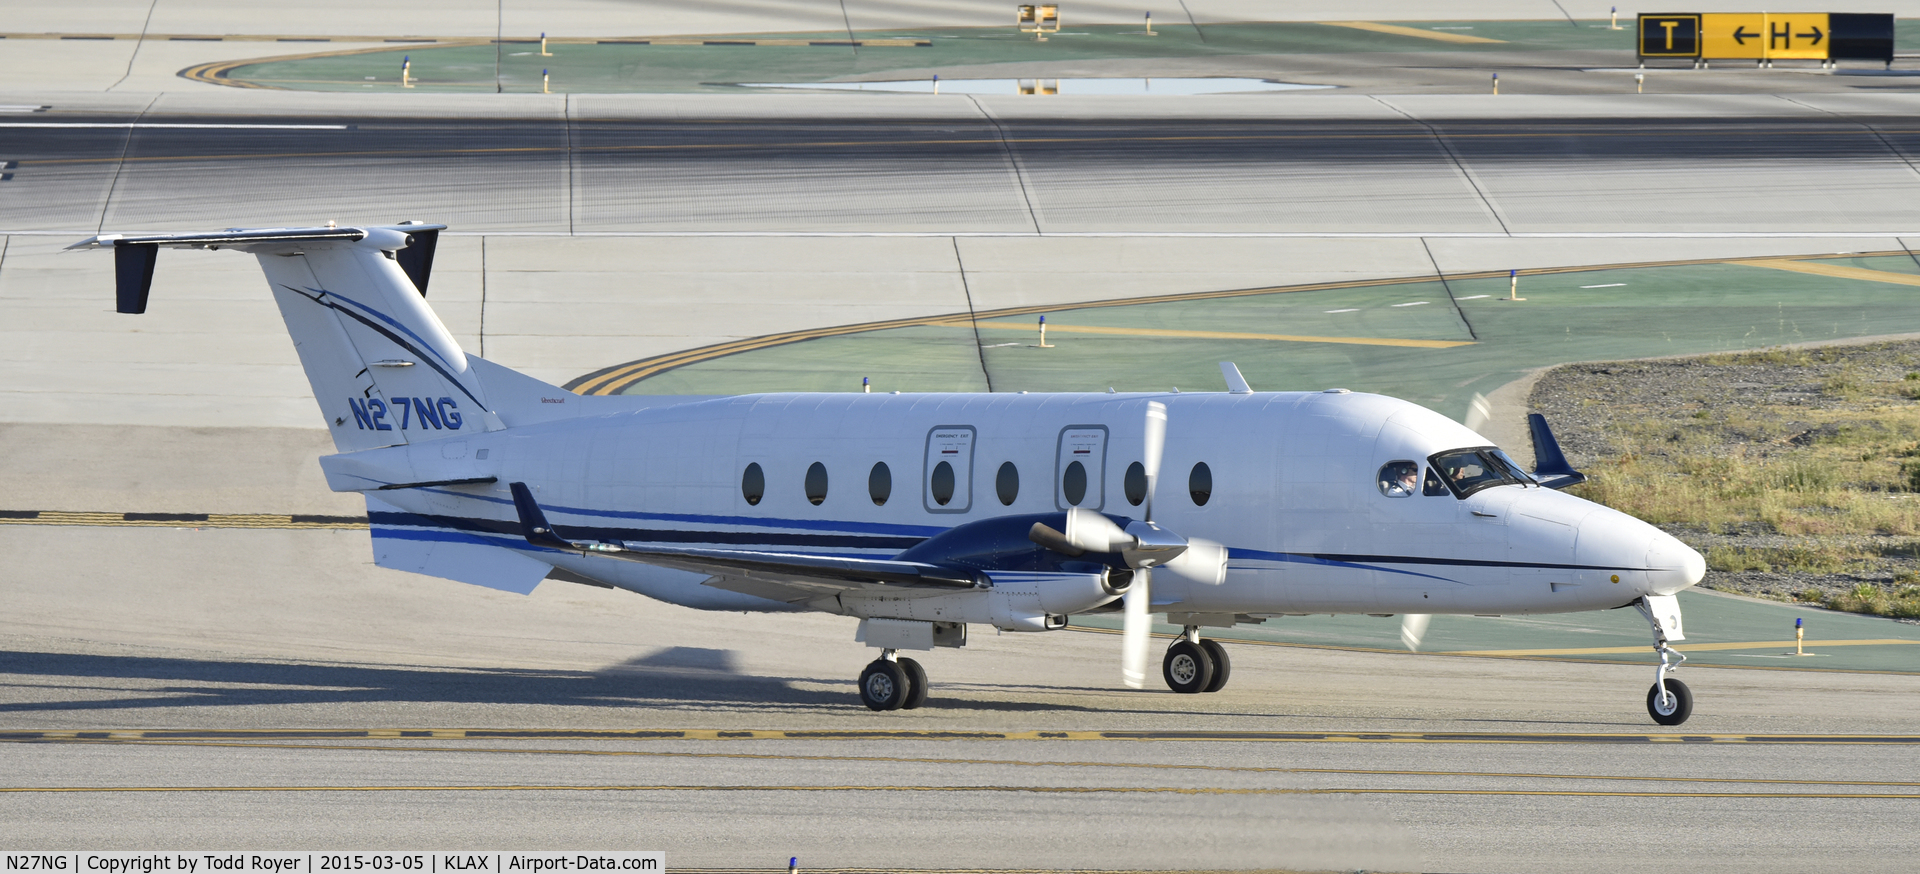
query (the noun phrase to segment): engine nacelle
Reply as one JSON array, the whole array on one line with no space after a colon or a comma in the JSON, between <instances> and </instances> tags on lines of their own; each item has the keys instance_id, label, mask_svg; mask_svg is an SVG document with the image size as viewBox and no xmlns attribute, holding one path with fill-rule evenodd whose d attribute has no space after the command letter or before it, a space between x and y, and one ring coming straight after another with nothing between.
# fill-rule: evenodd
<instances>
[{"instance_id":1,"label":"engine nacelle","mask_svg":"<svg viewBox=\"0 0 1920 874\"><path fill-rule=\"evenodd\" d=\"M1108 572L1104 567L1097 573L1010 571L988 571L991 587L944 594L923 594L917 591L843 593L838 600L845 613L862 618L881 618L936 622L953 622L990 625L1008 631L1044 631L1065 627L1067 614L1087 611L1116 599L1120 591L1108 581Z\"/></svg>"}]
</instances>

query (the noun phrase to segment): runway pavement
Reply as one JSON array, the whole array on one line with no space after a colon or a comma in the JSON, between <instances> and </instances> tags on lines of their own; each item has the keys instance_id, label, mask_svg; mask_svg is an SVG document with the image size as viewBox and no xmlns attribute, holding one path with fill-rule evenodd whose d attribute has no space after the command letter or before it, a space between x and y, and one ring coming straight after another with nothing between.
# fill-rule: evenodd
<instances>
[{"instance_id":1,"label":"runway pavement","mask_svg":"<svg viewBox=\"0 0 1920 874\"><path fill-rule=\"evenodd\" d=\"M178 100L53 103L48 111L0 118L0 149L15 166L0 203L0 230L150 229L190 223L263 223L323 216L345 222L385 221L395 214L429 215L464 232L606 233L1251 234L1651 234L1707 232L1903 232L1917 229L1908 205L1920 191L1920 134L1907 96L1818 95L1796 98L1667 98L1632 107L1608 100L1510 101L1512 111L1470 99L1341 97L1250 109L1244 100L1209 98L1062 113L1014 99L861 96L740 99L783 111L754 124L707 116L685 99L595 97L527 102L522 114L482 119L446 117L475 98L442 97L431 103L386 101L387 113L219 111Z\"/></svg>"},{"instance_id":2,"label":"runway pavement","mask_svg":"<svg viewBox=\"0 0 1920 874\"><path fill-rule=\"evenodd\" d=\"M363 531L0 526L0 552L9 556L0 660L0 818L20 848L590 847L666 849L670 866L766 870L797 854L809 868L1610 871L1642 859L1648 819L1670 821L1669 863L1704 870L1900 870L1906 812L1920 795L1913 675L1686 669L1699 705L1683 732L1655 729L1640 710L1648 667L1234 645L1233 683L1207 697L1121 690L1111 634L977 635L966 650L924 655L935 691L924 709L874 714L855 704L851 678L868 655L840 617L705 614L607 590L550 581L528 598L370 567Z\"/></svg>"}]
</instances>

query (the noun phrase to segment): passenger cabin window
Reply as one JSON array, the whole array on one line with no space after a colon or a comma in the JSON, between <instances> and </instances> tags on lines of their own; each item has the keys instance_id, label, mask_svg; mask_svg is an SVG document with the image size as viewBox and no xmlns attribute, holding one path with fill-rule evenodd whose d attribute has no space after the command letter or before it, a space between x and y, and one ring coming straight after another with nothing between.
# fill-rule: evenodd
<instances>
[{"instance_id":1,"label":"passenger cabin window","mask_svg":"<svg viewBox=\"0 0 1920 874\"><path fill-rule=\"evenodd\" d=\"M892 482L890 470L884 462L876 462L871 470L869 478L869 491L870 497L876 506L884 506L890 496L892 486Z\"/></svg>"},{"instance_id":2,"label":"passenger cabin window","mask_svg":"<svg viewBox=\"0 0 1920 874\"><path fill-rule=\"evenodd\" d=\"M1088 486L1088 479L1085 465L1080 461L1076 460L1069 463L1063 475L1062 484L1062 494L1069 506L1078 506L1085 500Z\"/></svg>"},{"instance_id":3,"label":"passenger cabin window","mask_svg":"<svg viewBox=\"0 0 1920 874\"><path fill-rule=\"evenodd\" d=\"M1510 484L1519 485L1534 484L1532 478L1498 448L1485 447L1435 454L1430 460L1456 495L1463 498L1488 487Z\"/></svg>"},{"instance_id":4,"label":"passenger cabin window","mask_svg":"<svg viewBox=\"0 0 1920 874\"><path fill-rule=\"evenodd\" d=\"M1379 469L1377 480L1377 486L1382 494L1391 498L1406 498L1415 495L1419 490L1419 464L1409 460L1389 461Z\"/></svg>"},{"instance_id":5,"label":"passenger cabin window","mask_svg":"<svg viewBox=\"0 0 1920 874\"><path fill-rule=\"evenodd\" d=\"M1011 506L1017 498L1019 490L1019 478L1017 469L1013 462L1009 461L1002 464L998 470L996 477L996 490L997 496L1003 505Z\"/></svg>"},{"instance_id":6,"label":"passenger cabin window","mask_svg":"<svg viewBox=\"0 0 1920 874\"><path fill-rule=\"evenodd\" d=\"M758 504L764 496L765 482L764 472L758 463L750 463L744 471L742 481L742 495L750 506Z\"/></svg>"},{"instance_id":7,"label":"passenger cabin window","mask_svg":"<svg viewBox=\"0 0 1920 874\"><path fill-rule=\"evenodd\" d=\"M1147 481L1143 463L1136 461L1129 465L1124 475L1123 487L1126 500L1133 506L1140 506L1145 500L1147 489Z\"/></svg>"},{"instance_id":8,"label":"passenger cabin window","mask_svg":"<svg viewBox=\"0 0 1920 874\"><path fill-rule=\"evenodd\" d=\"M1199 462L1193 467L1189 479L1189 488L1190 496L1196 506L1204 506L1210 498L1213 487L1213 481L1209 467L1205 462Z\"/></svg>"},{"instance_id":9,"label":"passenger cabin window","mask_svg":"<svg viewBox=\"0 0 1920 874\"><path fill-rule=\"evenodd\" d=\"M828 489L828 473L822 462L813 462L807 470L804 481L805 494L810 503L817 506L823 503L827 495Z\"/></svg>"},{"instance_id":10,"label":"passenger cabin window","mask_svg":"<svg viewBox=\"0 0 1920 874\"><path fill-rule=\"evenodd\" d=\"M938 463L932 472L929 485L931 496L935 503L943 507L948 505L954 497L956 482L955 474L951 463L943 460Z\"/></svg>"}]
</instances>

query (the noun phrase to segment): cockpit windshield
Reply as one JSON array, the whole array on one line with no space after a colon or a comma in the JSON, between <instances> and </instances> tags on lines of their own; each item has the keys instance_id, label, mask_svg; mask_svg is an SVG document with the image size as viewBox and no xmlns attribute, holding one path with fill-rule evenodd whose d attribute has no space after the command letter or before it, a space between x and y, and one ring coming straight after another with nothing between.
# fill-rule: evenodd
<instances>
[{"instance_id":1,"label":"cockpit windshield","mask_svg":"<svg viewBox=\"0 0 1920 874\"><path fill-rule=\"evenodd\" d=\"M1429 459L1458 497L1464 498L1482 489L1497 485L1510 484L1527 485L1536 483L1519 465L1499 449L1491 447L1459 450L1436 454Z\"/></svg>"}]
</instances>

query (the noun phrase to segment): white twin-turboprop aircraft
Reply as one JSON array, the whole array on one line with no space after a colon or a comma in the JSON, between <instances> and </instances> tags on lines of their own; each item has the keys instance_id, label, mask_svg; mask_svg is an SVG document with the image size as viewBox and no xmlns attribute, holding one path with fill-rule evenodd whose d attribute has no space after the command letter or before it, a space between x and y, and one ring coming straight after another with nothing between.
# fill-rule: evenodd
<instances>
[{"instance_id":1,"label":"white twin-turboprop aircraft","mask_svg":"<svg viewBox=\"0 0 1920 874\"><path fill-rule=\"evenodd\" d=\"M1031 633L1064 628L1074 614L1122 612L1123 681L1144 685L1151 614L1184 628L1163 656L1163 679L1177 693L1215 692L1228 681L1228 652L1201 630L1314 613L1402 614L1402 638L1414 649L1431 614L1535 614L1636 607L1649 621L1660 662L1647 704L1655 722L1677 726L1691 714L1691 692L1669 674L1682 627L1675 593L1702 579L1704 560L1681 542L1638 520L1556 490L1585 479L1568 466L1542 419L1532 419L1537 465L1530 475L1480 435L1420 405L1351 391L1256 392L1226 363L1227 393L785 393L719 397L578 396L463 352L424 301L440 224L259 229L161 236L100 235L70 247L115 250L119 312L144 313L158 248L240 249L258 256L339 453L319 459L332 489L366 496L377 565L526 594L546 578L616 587L695 609L828 612L860 619L855 639L882 651L860 676L860 699L873 710L919 707L928 693L925 671L897 651L964 646L970 624ZM1159 495L1163 470L1175 486Z\"/></svg>"}]
</instances>

